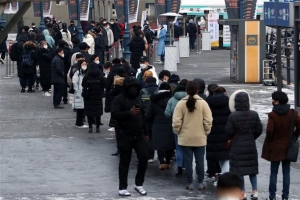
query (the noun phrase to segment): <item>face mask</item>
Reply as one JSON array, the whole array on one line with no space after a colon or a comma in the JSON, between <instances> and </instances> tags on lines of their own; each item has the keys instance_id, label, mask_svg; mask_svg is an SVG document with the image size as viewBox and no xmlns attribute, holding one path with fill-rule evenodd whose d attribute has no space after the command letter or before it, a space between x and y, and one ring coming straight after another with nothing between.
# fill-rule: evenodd
<instances>
[{"instance_id":1,"label":"face mask","mask_svg":"<svg viewBox=\"0 0 300 200\"><path fill-rule=\"evenodd\" d=\"M145 64L140 64L141 69L143 69L147 68L147 65Z\"/></svg>"},{"instance_id":2,"label":"face mask","mask_svg":"<svg viewBox=\"0 0 300 200\"><path fill-rule=\"evenodd\" d=\"M130 98L134 98L138 96L138 89L135 87L130 87L128 90L128 97Z\"/></svg>"},{"instance_id":3,"label":"face mask","mask_svg":"<svg viewBox=\"0 0 300 200\"><path fill-rule=\"evenodd\" d=\"M101 62L98 60L96 60L95 63L98 64Z\"/></svg>"},{"instance_id":4,"label":"face mask","mask_svg":"<svg viewBox=\"0 0 300 200\"><path fill-rule=\"evenodd\" d=\"M114 24L113 20L112 22L109 23Z\"/></svg>"},{"instance_id":5,"label":"face mask","mask_svg":"<svg viewBox=\"0 0 300 200\"><path fill-rule=\"evenodd\" d=\"M209 92L207 91L205 92L206 96L209 96Z\"/></svg>"},{"instance_id":6,"label":"face mask","mask_svg":"<svg viewBox=\"0 0 300 200\"><path fill-rule=\"evenodd\" d=\"M85 71L87 68L87 67L88 66L84 65L80 67L82 68L81 69Z\"/></svg>"},{"instance_id":7,"label":"face mask","mask_svg":"<svg viewBox=\"0 0 300 200\"><path fill-rule=\"evenodd\" d=\"M238 200L240 199L236 197L224 196L226 197L221 197L217 199L219 200Z\"/></svg>"},{"instance_id":8,"label":"face mask","mask_svg":"<svg viewBox=\"0 0 300 200\"><path fill-rule=\"evenodd\" d=\"M43 48L48 49L48 45L44 45Z\"/></svg>"},{"instance_id":9,"label":"face mask","mask_svg":"<svg viewBox=\"0 0 300 200\"><path fill-rule=\"evenodd\" d=\"M62 54L61 57L64 57L64 54Z\"/></svg>"}]
</instances>

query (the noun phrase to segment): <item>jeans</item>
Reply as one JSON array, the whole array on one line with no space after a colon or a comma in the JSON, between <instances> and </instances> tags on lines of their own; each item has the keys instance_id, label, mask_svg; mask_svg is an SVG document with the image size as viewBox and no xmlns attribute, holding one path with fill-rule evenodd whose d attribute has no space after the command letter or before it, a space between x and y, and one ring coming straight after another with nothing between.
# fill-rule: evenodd
<instances>
[{"instance_id":1,"label":"jeans","mask_svg":"<svg viewBox=\"0 0 300 200\"><path fill-rule=\"evenodd\" d=\"M77 112L76 119L76 126L83 126L84 125L83 121L84 115L84 109L77 109L76 112Z\"/></svg>"},{"instance_id":2,"label":"jeans","mask_svg":"<svg viewBox=\"0 0 300 200\"><path fill-rule=\"evenodd\" d=\"M252 186L252 190L257 190L257 175L249 175L249 178ZM244 182L244 176L240 177L243 179ZM244 192L245 190L245 183L244 185Z\"/></svg>"},{"instance_id":3,"label":"jeans","mask_svg":"<svg viewBox=\"0 0 300 200\"><path fill-rule=\"evenodd\" d=\"M61 102L61 100L63 96L64 84L62 83L54 83L56 84L52 84L54 85L53 98L53 105L55 106L59 106Z\"/></svg>"},{"instance_id":4,"label":"jeans","mask_svg":"<svg viewBox=\"0 0 300 200\"><path fill-rule=\"evenodd\" d=\"M229 160L222 160L218 162L220 163L219 164L221 168L221 173L223 174L227 172L229 172Z\"/></svg>"},{"instance_id":5,"label":"jeans","mask_svg":"<svg viewBox=\"0 0 300 200\"><path fill-rule=\"evenodd\" d=\"M128 183L128 173L132 155L132 149L134 149L136 153L138 159L138 163L137 172L135 179L135 185L138 186L143 186L145 175L147 168L148 162L148 158L147 143L144 137L144 135L140 136L120 135L118 137L118 149L120 153L119 172L119 190L122 190L127 189Z\"/></svg>"},{"instance_id":6,"label":"jeans","mask_svg":"<svg viewBox=\"0 0 300 200\"><path fill-rule=\"evenodd\" d=\"M178 146L178 135L176 134L174 134L175 141L176 147L176 163L177 167L183 167L184 160L183 157L183 153L182 148L179 144Z\"/></svg>"},{"instance_id":7,"label":"jeans","mask_svg":"<svg viewBox=\"0 0 300 200\"><path fill-rule=\"evenodd\" d=\"M165 54L163 54L160 56L161 62L165 62Z\"/></svg>"},{"instance_id":8,"label":"jeans","mask_svg":"<svg viewBox=\"0 0 300 200\"><path fill-rule=\"evenodd\" d=\"M190 50L196 49L195 48L195 42L196 38L194 37L189 37L190 46Z\"/></svg>"},{"instance_id":9,"label":"jeans","mask_svg":"<svg viewBox=\"0 0 300 200\"><path fill-rule=\"evenodd\" d=\"M101 117L102 116L97 116L96 118L92 117L88 116L88 120L89 128L92 128L93 123L97 124L96 125L97 130L98 129L100 125ZM95 120L96 119L96 122Z\"/></svg>"},{"instance_id":10,"label":"jeans","mask_svg":"<svg viewBox=\"0 0 300 200\"><path fill-rule=\"evenodd\" d=\"M271 170L269 186L269 193L270 197L276 197L277 185L277 176L280 163L282 163L283 182L283 186L282 195L283 198L287 198L289 197L290 179L290 162L288 161L281 161L276 162L271 162Z\"/></svg>"},{"instance_id":11,"label":"jeans","mask_svg":"<svg viewBox=\"0 0 300 200\"><path fill-rule=\"evenodd\" d=\"M186 171L185 172L187 180L189 184L193 183L193 157L195 154L196 166L196 172L198 176L198 183L203 183L204 177L204 161L205 147L192 147L182 146L183 153L184 157L185 167Z\"/></svg>"},{"instance_id":12,"label":"jeans","mask_svg":"<svg viewBox=\"0 0 300 200\"><path fill-rule=\"evenodd\" d=\"M172 150L158 150L157 149L158 159L161 165L162 164L170 164L170 161L172 157L174 151Z\"/></svg>"},{"instance_id":13,"label":"jeans","mask_svg":"<svg viewBox=\"0 0 300 200\"><path fill-rule=\"evenodd\" d=\"M26 86L28 86L28 90L32 90L32 86L34 85L34 74L24 74L22 78L20 78L20 83L22 88L26 88Z\"/></svg>"}]
</instances>

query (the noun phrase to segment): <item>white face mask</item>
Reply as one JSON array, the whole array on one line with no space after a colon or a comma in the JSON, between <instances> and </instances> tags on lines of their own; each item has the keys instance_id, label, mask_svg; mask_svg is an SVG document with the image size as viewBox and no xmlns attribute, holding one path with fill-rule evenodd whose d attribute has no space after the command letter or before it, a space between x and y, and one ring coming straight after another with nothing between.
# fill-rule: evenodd
<instances>
[{"instance_id":1,"label":"white face mask","mask_svg":"<svg viewBox=\"0 0 300 200\"><path fill-rule=\"evenodd\" d=\"M100 61L98 60L95 61L96 64L100 64Z\"/></svg>"},{"instance_id":2,"label":"white face mask","mask_svg":"<svg viewBox=\"0 0 300 200\"><path fill-rule=\"evenodd\" d=\"M64 54L62 54L61 57L64 57Z\"/></svg>"},{"instance_id":3,"label":"white face mask","mask_svg":"<svg viewBox=\"0 0 300 200\"><path fill-rule=\"evenodd\" d=\"M83 70L86 70L88 68L86 67L88 66L85 65L81 66L82 71Z\"/></svg>"},{"instance_id":4,"label":"white face mask","mask_svg":"<svg viewBox=\"0 0 300 200\"><path fill-rule=\"evenodd\" d=\"M226 196L218 198L218 200L239 200L239 198L235 197Z\"/></svg>"},{"instance_id":5,"label":"white face mask","mask_svg":"<svg viewBox=\"0 0 300 200\"><path fill-rule=\"evenodd\" d=\"M113 20L112 22L109 23L114 24Z\"/></svg>"},{"instance_id":6,"label":"white face mask","mask_svg":"<svg viewBox=\"0 0 300 200\"><path fill-rule=\"evenodd\" d=\"M140 64L141 69L143 69L147 68L147 65L145 64Z\"/></svg>"},{"instance_id":7,"label":"white face mask","mask_svg":"<svg viewBox=\"0 0 300 200\"><path fill-rule=\"evenodd\" d=\"M48 49L48 45L44 45L43 48Z\"/></svg>"}]
</instances>

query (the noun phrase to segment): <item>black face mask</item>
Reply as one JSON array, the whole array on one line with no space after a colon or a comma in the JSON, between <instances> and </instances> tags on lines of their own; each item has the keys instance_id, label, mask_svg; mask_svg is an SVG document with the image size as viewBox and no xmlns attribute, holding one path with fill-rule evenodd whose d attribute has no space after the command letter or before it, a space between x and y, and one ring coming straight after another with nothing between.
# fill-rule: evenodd
<instances>
[{"instance_id":1,"label":"black face mask","mask_svg":"<svg viewBox=\"0 0 300 200\"><path fill-rule=\"evenodd\" d=\"M128 97L131 98L136 98L138 95L138 88L134 87L130 87L128 90Z\"/></svg>"}]
</instances>

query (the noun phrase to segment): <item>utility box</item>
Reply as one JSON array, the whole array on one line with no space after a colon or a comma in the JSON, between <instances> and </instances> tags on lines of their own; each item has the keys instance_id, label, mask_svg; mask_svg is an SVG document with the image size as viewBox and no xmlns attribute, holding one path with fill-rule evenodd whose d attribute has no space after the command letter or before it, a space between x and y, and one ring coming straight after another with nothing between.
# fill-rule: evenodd
<instances>
[{"instance_id":1,"label":"utility box","mask_svg":"<svg viewBox=\"0 0 300 200\"><path fill-rule=\"evenodd\" d=\"M263 61L265 57L265 26L263 21L254 20L236 19L228 19L224 20L219 20L219 23L225 25L230 25L231 35L230 60L230 77L232 81L240 83L262 83L263 77Z\"/></svg>"}]
</instances>

